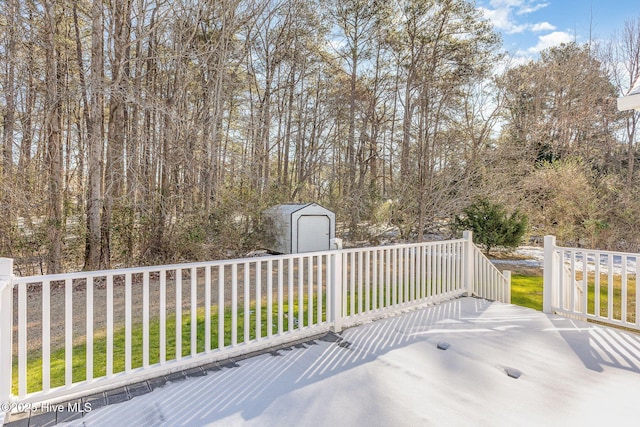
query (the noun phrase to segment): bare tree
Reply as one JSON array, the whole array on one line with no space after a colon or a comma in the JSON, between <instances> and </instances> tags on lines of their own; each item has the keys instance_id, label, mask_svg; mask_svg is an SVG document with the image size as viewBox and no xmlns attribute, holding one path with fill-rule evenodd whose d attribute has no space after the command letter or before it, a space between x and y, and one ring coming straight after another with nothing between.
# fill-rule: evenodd
<instances>
[{"instance_id":1,"label":"bare tree","mask_svg":"<svg viewBox=\"0 0 640 427\"><path fill-rule=\"evenodd\" d=\"M48 272L59 271L63 262L90 269L122 265L239 255L254 245L260 228L259 212L272 203L317 200L349 221L350 231L369 231L362 224L384 218L400 228L403 237L421 239L424 233L441 229L476 194L487 193L500 202L520 201L544 161L579 158L591 192L624 209L591 211L583 228L594 237L598 221L630 230L636 222L623 212L634 212L638 116L617 114L613 103L638 75L638 24L633 22L609 49L611 61L595 57L592 48L570 44L545 51L537 61L507 70L496 85L487 77L499 58L499 39L471 3L461 0L344 1L264 0L223 0L212 2L173 2L166 0L125 0L112 2L8 0L0 6L6 15L17 15L16 26L0 26L4 62L0 70L2 135L1 188L4 213L0 226L3 252L46 261ZM613 75L613 63L627 64ZM612 243L616 233L606 233Z\"/></svg>"},{"instance_id":2,"label":"bare tree","mask_svg":"<svg viewBox=\"0 0 640 427\"><path fill-rule=\"evenodd\" d=\"M540 60L507 71L501 81L501 86L505 91L505 104L508 123L504 129L507 136L517 142L523 151L531 154L533 162L552 161L568 156L581 156L603 170L610 165L615 149L616 112L615 107L616 92L601 63L592 55L588 46L580 46L573 43L551 48L542 52Z\"/></svg>"},{"instance_id":3,"label":"bare tree","mask_svg":"<svg viewBox=\"0 0 640 427\"><path fill-rule=\"evenodd\" d=\"M87 234L85 256L85 269L97 269L100 265L101 233L101 215L103 199L102 187L104 139L104 87L103 7L101 2L94 2L91 11L92 24L91 29L91 62L89 83L88 87L89 93L89 106L87 119L87 128L88 132L87 145L88 154L87 159L88 173L87 217Z\"/></svg>"},{"instance_id":4,"label":"bare tree","mask_svg":"<svg viewBox=\"0 0 640 427\"><path fill-rule=\"evenodd\" d=\"M450 128L453 124L451 118L460 107L464 91L470 83L480 81L486 77L490 66L495 60L492 51L498 42L498 38L487 23L479 18L478 12L466 2L454 1L418 0L402 2L402 27L392 38L397 59L405 68L402 138L400 150L400 175L412 179L404 179L400 191L402 203L413 208L420 241L427 223L433 223L436 217L445 215L446 204L442 202L444 198L457 197L442 185L442 179L451 173L457 176L462 169L458 160L450 154Z\"/></svg>"},{"instance_id":5,"label":"bare tree","mask_svg":"<svg viewBox=\"0 0 640 427\"><path fill-rule=\"evenodd\" d=\"M45 18L43 32L43 38L47 55L45 61L45 83L46 87L45 116L46 159L48 186L48 196L47 235L48 239L47 272L52 274L61 272L62 262L62 241L64 224L63 223L62 198L63 186L62 182L63 170L62 162L61 107L60 90L61 86L58 65L58 58L59 48L56 42L57 32L57 13L55 1L44 1L44 14Z\"/></svg>"},{"instance_id":6,"label":"bare tree","mask_svg":"<svg viewBox=\"0 0 640 427\"><path fill-rule=\"evenodd\" d=\"M126 112L127 107L125 102L127 95L130 34L131 30L131 16L132 0L124 0L113 3L111 12L112 28L113 59L111 65L111 73L108 126L108 133L106 154L104 200L101 221L100 268L109 268L111 260L111 238L112 220L114 205L122 199L125 189L124 173L125 141L126 131L128 127L128 116Z\"/></svg>"},{"instance_id":7,"label":"bare tree","mask_svg":"<svg viewBox=\"0 0 640 427\"><path fill-rule=\"evenodd\" d=\"M612 79L618 90L619 94L624 95L629 91L640 76L640 16L634 20L626 21L622 32L615 35L603 51L604 61L610 63ZM625 137L627 148L627 161L626 182L628 187L633 184L635 175L635 160L637 153L636 143L640 118L640 112L633 110L624 113L625 131Z\"/></svg>"},{"instance_id":8,"label":"bare tree","mask_svg":"<svg viewBox=\"0 0 640 427\"><path fill-rule=\"evenodd\" d=\"M14 178L13 158L14 154L16 115L16 71L17 29L16 25L8 25L4 46L4 53L6 68L3 85L4 102L3 127L3 151L2 172L0 177L3 187L0 193L0 210L4 227L7 231L11 228L17 213L12 209L11 190L18 183ZM15 0L4 2L3 9L5 16L19 16L19 3ZM0 240L0 246L8 247L12 245L10 234L5 232Z\"/></svg>"}]
</instances>

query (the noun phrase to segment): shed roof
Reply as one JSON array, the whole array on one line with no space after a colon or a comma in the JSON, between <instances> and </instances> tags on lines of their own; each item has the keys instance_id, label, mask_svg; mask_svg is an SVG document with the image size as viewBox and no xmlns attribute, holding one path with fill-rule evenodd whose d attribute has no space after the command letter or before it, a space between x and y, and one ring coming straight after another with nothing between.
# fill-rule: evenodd
<instances>
[{"instance_id":1,"label":"shed roof","mask_svg":"<svg viewBox=\"0 0 640 427\"><path fill-rule=\"evenodd\" d=\"M302 203L304 204L294 203L282 204L273 206L265 210L265 212L274 212L276 211L285 214L291 214L306 207L310 206L315 205L324 209L327 209L313 202L311 203Z\"/></svg>"},{"instance_id":2,"label":"shed roof","mask_svg":"<svg viewBox=\"0 0 640 427\"><path fill-rule=\"evenodd\" d=\"M640 111L640 75L631 89L627 95L622 97L618 98L618 110L623 111L635 109Z\"/></svg>"}]
</instances>

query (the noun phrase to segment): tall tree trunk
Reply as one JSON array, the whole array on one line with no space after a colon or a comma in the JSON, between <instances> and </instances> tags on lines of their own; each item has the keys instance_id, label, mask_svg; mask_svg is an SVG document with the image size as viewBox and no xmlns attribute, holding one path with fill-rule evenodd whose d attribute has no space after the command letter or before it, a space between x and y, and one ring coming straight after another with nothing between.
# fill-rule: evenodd
<instances>
[{"instance_id":1,"label":"tall tree trunk","mask_svg":"<svg viewBox=\"0 0 640 427\"><path fill-rule=\"evenodd\" d=\"M61 100L58 92L60 84L57 65L58 57L57 45L55 41L57 32L55 10L55 1L45 1L44 6L45 19L44 28L44 36L46 49L45 70L45 81L46 91L45 112L46 164L48 175L48 213L47 234L49 247L46 262L48 275L61 272L62 262L62 195L63 187L61 123Z\"/></svg>"},{"instance_id":2,"label":"tall tree trunk","mask_svg":"<svg viewBox=\"0 0 640 427\"><path fill-rule=\"evenodd\" d=\"M356 157L355 153L356 149L355 135L356 119L356 90L358 67L358 52L357 47L352 48L349 99L349 113L347 151L347 174L345 182L345 195L348 199L348 206L353 209L356 172ZM350 227L354 227L359 220L356 209L352 211ZM357 38L354 42L354 46L357 46Z\"/></svg>"},{"instance_id":3,"label":"tall tree trunk","mask_svg":"<svg viewBox=\"0 0 640 427\"><path fill-rule=\"evenodd\" d=\"M119 199L122 195L124 180L125 132L127 125L125 118L125 99L126 93L125 68L128 60L127 56L130 28L130 21L131 0L121 0L114 3L113 16L114 25L112 78L109 105L108 137L104 199L101 224L100 268L110 268L111 258L111 229L114 201Z\"/></svg>"},{"instance_id":4,"label":"tall tree trunk","mask_svg":"<svg viewBox=\"0 0 640 427\"><path fill-rule=\"evenodd\" d=\"M12 175L15 116L16 103L15 102L15 87L16 27L10 24L7 28L7 41L5 47L6 69L5 81L3 90L6 102L3 120L3 172L5 179ZM19 8L17 0L7 0L5 7L6 16L17 16ZM5 185L10 184L5 181Z\"/></svg>"},{"instance_id":5,"label":"tall tree trunk","mask_svg":"<svg viewBox=\"0 0 640 427\"><path fill-rule=\"evenodd\" d=\"M13 174L13 157L14 131L16 118L15 85L16 29L14 25L9 25L7 29L7 40L5 45L6 65L6 73L3 91L5 96L5 108L3 120L3 152L2 173L0 195L0 214L6 225L5 231L13 227L16 213L11 197L16 181ZM0 238L0 250L10 253L13 246L11 239L12 232L4 232ZM8 0L5 5L6 16L17 16L19 8L16 0Z\"/></svg>"},{"instance_id":6,"label":"tall tree trunk","mask_svg":"<svg viewBox=\"0 0 640 427\"><path fill-rule=\"evenodd\" d=\"M90 86L92 90L89 113L90 115L87 144L88 152L88 183L87 210L87 234L85 254L85 270L99 269L100 263L101 233L102 187L103 159L103 106L104 90L103 23L102 2L94 2L92 10L92 36Z\"/></svg>"},{"instance_id":7,"label":"tall tree trunk","mask_svg":"<svg viewBox=\"0 0 640 427\"><path fill-rule=\"evenodd\" d=\"M400 157L400 177L406 177L409 171L409 160L411 136L411 124L413 111L412 104L412 98L411 93L412 87L411 70L406 82L404 97L404 107L402 123L402 137Z\"/></svg>"},{"instance_id":8,"label":"tall tree trunk","mask_svg":"<svg viewBox=\"0 0 640 427\"><path fill-rule=\"evenodd\" d=\"M29 169L31 165L31 153L33 141L33 112L35 107L36 95L36 83L34 75L35 61L33 49L29 49L26 55L27 59L26 90L24 113L21 120L22 136L20 143L20 154L18 164L18 168L21 172L21 184L20 188L24 191L30 193L29 176Z\"/></svg>"},{"instance_id":9,"label":"tall tree trunk","mask_svg":"<svg viewBox=\"0 0 640 427\"><path fill-rule=\"evenodd\" d=\"M294 99L295 88L296 62L293 62L290 74L290 78L288 92L286 126L284 141L284 147L282 177L281 182L287 190L285 194L290 194L291 185L289 178L289 161L291 142L291 137L293 121Z\"/></svg>"}]
</instances>

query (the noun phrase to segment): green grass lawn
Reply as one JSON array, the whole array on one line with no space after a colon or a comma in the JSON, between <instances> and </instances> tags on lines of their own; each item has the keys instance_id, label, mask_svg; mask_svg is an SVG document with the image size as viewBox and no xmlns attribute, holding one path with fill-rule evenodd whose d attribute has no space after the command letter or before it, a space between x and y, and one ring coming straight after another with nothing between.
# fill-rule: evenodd
<instances>
[{"instance_id":1,"label":"green grass lawn","mask_svg":"<svg viewBox=\"0 0 640 427\"><path fill-rule=\"evenodd\" d=\"M40 351L29 352L27 359L27 393L42 390L42 357ZM106 355L107 345L106 334L102 332L95 333L93 347L93 377L97 378L106 375ZM51 350L50 361L50 384L52 388L64 385L65 375L65 348ZM125 371L125 346L126 332L124 326L114 330L113 343L113 373ZM86 342L72 346L72 379L74 383L86 380ZM136 324L132 326L131 348L131 365L133 369L143 366L143 324ZM149 365L160 362L160 319L154 318L149 320ZM165 344L166 360L176 359L176 317L168 313L165 328L166 339ZM191 354L191 314L185 311L182 316L182 336L181 353L183 357ZM205 317L204 308L197 311L197 353L205 351ZM218 349L218 309L214 305L211 309L211 349ZM224 346L231 345L232 339L231 308L226 306L224 321ZM244 307L238 307L237 330L237 342L244 342ZM256 323L255 304L251 304L249 313L250 317L249 340L256 339ZM298 309L298 302L295 301L292 312L295 320L302 314L304 326L308 321L308 305L305 297L302 313ZM268 330L266 304L263 304L261 314L261 336L267 336ZM14 358L12 373L13 377L13 393L18 394L18 360ZM272 325L274 334L278 333L278 305L272 308ZM283 331L289 331L288 313L290 308L286 302L283 306ZM317 298L313 300L313 321L316 322L318 313ZM326 321L326 301L322 303L322 319Z\"/></svg>"},{"instance_id":2,"label":"green grass lawn","mask_svg":"<svg viewBox=\"0 0 640 427\"><path fill-rule=\"evenodd\" d=\"M543 301L543 277L536 275L526 275L514 274L511 278L511 300L512 304L518 305L531 308L542 311Z\"/></svg>"},{"instance_id":3,"label":"green grass lawn","mask_svg":"<svg viewBox=\"0 0 640 427\"><path fill-rule=\"evenodd\" d=\"M543 277L539 275L530 275L512 274L511 300L513 304L532 308L541 311L543 303ZM627 275L627 289L626 302L623 301L622 288L622 277L618 275L613 275L611 293L612 299L613 319L624 320L628 322L635 322L636 282L635 275ZM602 274L600 278L599 293L599 315L606 317L608 312L609 296L608 275ZM595 315L596 307L595 293L596 295L595 274L591 271L587 277L587 312ZM626 319L622 319L623 304L626 304ZM583 281L582 273L576 274L576 280Z\"/></svg>"},{"instance_id":4,"label":"green grass lawn","mask_svg":"<svg viewBox=\"0 0 640 427\"><path fill-rule=\"evenodd\" d=\"M635 274L627 274L626 281L627 294L626 295L626 301L623 300L622 287L622 275L614 275L612 279L612 287L611 291L613 315L614 319L621 320L632 323L635 323L636 293L636 278ZM600 316L606 317L608 312L609 298L610 295L607 274L600 274L599 292L600 296L599 311ZM590 271L587 276L587 312L591 314L596 314L596 303L595 299L596 289L596 274ZM576 280L583 280L582 274L578 272ZM622 319L623 313L623 307L626 312L626 319Z\"/></svg>"},{"instance_id":5,"label":"green grass lawn","mask_svg":"<svg viewBox=\"0 0 640 427\"><path fill-rule=\"evenodd\" d=\"M381 298L385 307L387 296L393 301L392 295L388 295L386 287L374 293L373 288L369 289L370 294L369 307L363 302L361 307L355 302L360 295L364 299L366 289L356 289L352 300L350 291L347 292L345 304L348 316L369 310L373 305L374 294L378 304ZM42 355L40 351L31 351L27 357L27 393L42 391ZM94 335L93 352L93 378L98 378L106 375L107 343L105 331L96 331ZM51 349L50 360L50 384L52 388L64 385L65 377L65 348ZM72 382L77 383L85 380L87 368L86 359L87 347L85 341L72 347ZM113 373L125 372L125 348L126 332L124 327L115 328L113 339ZM133 370L143 365L143 326L139 323L132 325L131 340L131 366ZM149 322L149 365L160 362L160 318L151 318ZM167 313L165 328L165 361L176 359L176 319L174 313ZM191 313L185 310L181 319L182 334L181 353L183 357L191 353ZM298 309L300 301L296 294L293 299L293 329L298 329L297 320L302 314L303 326L308 326L308 297L304 295L302 313ZM204 309L200 308L197 313L197 353L205 351L205 316ZM210 340L212 349L218 349L218 306L212 306L210 321L211 335ZM231 306L226 306L224 313L224 345L229 346L232 340ZM237 311L237 343L244 342L244 307L240 304ZM252 303L249 310L250 320L249 341L256 338L256 324L255 303ZM289 301L287 297L283 303L282 331L289 332ZM261 336L266 337L268 333L266 301L261 306ZM13 393L18 394L18 360L14 358L12 373L13 377ZM278 333L278 305L274 304L272 310L272 333ZM318 313L318 298L314 295L312 302L313 306L313 323L317 323ZM322 299L322 320L326 322L326 311L327 303L325 294ZM398 298L406 301L399 284L394 292Z\"/></svg>"}]
</instances>

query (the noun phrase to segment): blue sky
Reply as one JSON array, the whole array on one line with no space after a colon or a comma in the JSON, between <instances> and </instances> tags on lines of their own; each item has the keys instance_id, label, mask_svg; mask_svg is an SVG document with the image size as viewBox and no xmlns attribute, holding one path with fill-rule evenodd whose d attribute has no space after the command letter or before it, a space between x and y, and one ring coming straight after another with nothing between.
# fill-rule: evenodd
<instances>
[{"instance_id":1,"label":"blue sky","mask_svg":"<svg viewBox=\"0 0 640 427\"><path fill-rule=\"evenodd\" d=\"M492 22L496 30L502 34L504 48L518 58L535 58L540 50L565 42L575 41L579 43L588 42L590 37L594 40L609 39L615 31L620 31L627 20L640 19L640 0L476 0L476 4Z\"/></svg>"}]
</instances>

